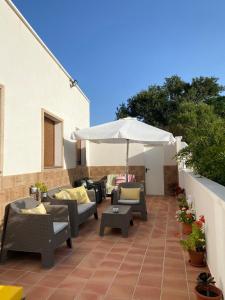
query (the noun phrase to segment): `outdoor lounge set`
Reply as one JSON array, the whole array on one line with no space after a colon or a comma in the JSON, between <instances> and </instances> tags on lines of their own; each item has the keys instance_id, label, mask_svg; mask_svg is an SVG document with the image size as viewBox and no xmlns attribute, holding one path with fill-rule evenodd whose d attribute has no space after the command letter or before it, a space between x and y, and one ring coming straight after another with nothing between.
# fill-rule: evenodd
<instances>
[{"instance_id":1,"label":"outdoor lounge set","mask_svg":"<svg viewBox=\"0 0 225 300\"><path fill-rule=\"evenodd\" d=\"M42 198L41 201L31 197L17 200L11 203L5 208L5 212L1 245L1 262L6 262L8 251L16 251L40 253L43 267L52 267L54 264L54 250L65 241L68 247L72 247L71 237L77 237L79 233L79 226L86 221L89 217L94 216L97 221L98 215L96 198L96 194L94 190L86 190L86 194L88 197L88 201L80 203L77 199L66 199L64 192L80 189L79 187L74 189L70 186L65 186L49 190L46 198ZM139 183L122 183L118 185L117 190L112 190L113 205L109 206L103 213L99 232L100 236L104 236L104 227L120 228L124 237L128 237L128 227L133 224L132 212L140 212L142 219L147 221L147 211L145 201L145 193L143 184ZM82 194L83 200L86 196Z\"/></svg>"}]
</instances>

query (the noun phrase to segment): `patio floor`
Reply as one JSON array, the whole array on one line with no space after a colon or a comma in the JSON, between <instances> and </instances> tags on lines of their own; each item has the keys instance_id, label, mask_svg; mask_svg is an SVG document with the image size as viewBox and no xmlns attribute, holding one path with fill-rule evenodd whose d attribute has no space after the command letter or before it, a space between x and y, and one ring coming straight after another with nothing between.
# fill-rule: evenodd
<instances>
[{"instance_id":1,"label":"patio floor","mask_svg":"<svg viewBox=\"0 0 225 300\"><path fill-rule=\"evenodd\" d=\"M81 227L79 238L73 239L73 249L68 249L64 245L56 251L54 268L47 270L41 268L40 256L36 255L14 254L5 265L0 265L0 284L23 285L27 300L70 300L74 299L87 300L103 299L108 300L125 300L129 299L140 300L190 300L195 299L193 291L197 274L205 270L205 268L194 268L189 265L187 255L182 249L179 243L180 235L180 228L174 217L177 208L175 199L171 197L148 197L147 201L149 217L147 222L141 221L138 217L134 218L134 226L130 227L129 238L122 238L119 231L109 229L105 231L105 236L101 238L98 234L100 222L92 218ZM108 200L99 205L99 216L110 202Z\"/></svg>"}]
</instances>

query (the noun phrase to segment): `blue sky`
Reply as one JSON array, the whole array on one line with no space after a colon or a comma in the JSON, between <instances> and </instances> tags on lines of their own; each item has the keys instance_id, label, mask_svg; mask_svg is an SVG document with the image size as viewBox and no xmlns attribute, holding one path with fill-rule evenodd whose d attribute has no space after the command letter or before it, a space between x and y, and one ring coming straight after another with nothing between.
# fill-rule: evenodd
<instances>
[{"instance_id":1,"label":"blue sky","mask_svg":"<svg viewBox=\"0 0 225 300\"><path fill-rule=\"evenodd\" d=\"M78 80L79 84L91 101L91 124L95 125L115 119L115 112L117 106L139 91L146 88L151 84L161 84L164 78L176 74L187 80L200 75L220 77L220 83L225 84L225 20L224 16L225 6L225 0L105 0L12 0L43 40L71 75Z\"/></svg>"}]
</instances>

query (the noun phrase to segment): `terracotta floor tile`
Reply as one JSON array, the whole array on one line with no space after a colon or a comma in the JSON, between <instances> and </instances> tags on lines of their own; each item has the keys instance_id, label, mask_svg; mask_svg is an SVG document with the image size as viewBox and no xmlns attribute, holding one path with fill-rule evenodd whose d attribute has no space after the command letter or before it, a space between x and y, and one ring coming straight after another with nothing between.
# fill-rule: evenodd
<instances>
[{"instance_id":1,"label":"terracotta floor tile","mask_svg":"<svg viewBox=\"0 0 225 300\"><path fill-rule=\"evenodd\" d=\"M26 300L45 300L52 295L55 290L55 289L47 287L40 287L36 286L32 288L31 289L27 294L26 296Z\"/></svg>"},{"instance_id":2,"label":"terracotta floor tile","mask_svg":"<svg viewBox=\"0 0 225 300\"><path fill-rule=\"evenodd\" d=\"M132 298L132 295L134 290L134 286L132 285L116 284L117 285L112 285L107 294L107 296L110 296L115 298L130 299Z\"/></svg>"},{"instance_id":3,"label":"terracotta floor tile","mask_svg":"<svg viewBox=\"0 0 225 300\"><path fill-rule=\"evenodd\" d=\"M87 292L94 293L100 295L105 295L109 287L109 283L93 279L91 281L90 279L86 285L85 284L84 291Z\"/></svg>"},{"instance_id":4,"label":"terracotta floor tile","mask_svg":"<svg viewBox=\"0 0 225 300\"><path fill-rule=\"evenodd\" d=\"M163 279L163 289L169 290L173 290L187 292L187 283L186 278L176 278L176 279L173 277L168 277Z\"/></svg>"},{"instance_id":5,"label":"terracotta floor tile","mask_svg":"<svg viewBox=\"0 0 225 300\"><path fill-rule=\"evenodd\" d=\"M31 285L35 284L42 279L45 275L46 274L33 272L27 271L29 272L27 272L16 280L15 283L18 284L27 284Z\"/></svg>"},{"instance_id":6,"label":"terracotta floor tile","mask_svg":"<svg viewBox=\"0 0 225 300\"><path fill-rule=\"evenodd\" d=\"M78 295L75 291L70 289L59 288L55 290L48 300L74 300L77 295Z\"/></svg>"},{"instance_id":7,"label":"terracotta floor tile","mask_svg":"<svg viewBox=\"0 0 225 300\"><path fill-rule=\"evenodd\" d=\"M72 277L74 276L69 276L67 277L63 280L59 286L59 288L63 288L70 289L74 290L78 292L82 290L82 289L85 285L87 281L88 280L77 278Z\"/></svg>"},{"instance_id":8,"label":"terracotta floor tile","mask_svg":"<svg viewBox=\"0 0 225 300\"><path fill-rule=\"evenodd\" d=\"M94 273L93 269L78 267L73 271L72 272L71 274L70 272L70 276L79 278L84 279L89 279L92 275Z\"/></svg>"},{"instance_id":9,"label":"terracotta floor tile","mask_svg":"<svg viewBox=\"0 0 225 300\"><path fill-rule=\"evenodd\" d=\"M134 295L134 299L137 300L160 300L160 294L161 290L158 288L153 287L139 286L139 284L136 288Z\"/></svg>"},{"instance_id":10,"label":"terracotta floor tile","mask_svg":"<svg viewBox=\"0 0 225 300\"><path fill-rule=\"evenodd\" d=\"M138 279L138 277L139 273L129 272L125 272L119 271L116 275L116 277L114 279L113 284L120 284L131 285L135 285Z\"/></svg>"},{"instance_id":11,"label":"terracotta floor tile","mask_svg":"<svg viewBox=\"0 0 225 300\"><path fill-rule=\"evenodd\" d=\"M129 272L139 272L141 268L141 264L133 263L124 262L120 267L120 271Z\"/></svg>"},{"instance_id":12,"label":"terracotta floor tile","mask_svg":"<svg viewBox=\"0 0 225 300\"><path fill-rule=\"evenodd\" d=\"M128 254L125 256L125 262L138 263L142 263L143 259L144 259L144 255Z\"/></svg>"},{"instance_id":13,"label":"terracotta floor tile","mask_svg":"<svg viewBox=\"0 0 225 300\"><path fill-rule=\"evenodd\" d=\"M99 280L108 281L112 281L113 277L115 276L116 272L115 270L105 270L99 269L98 271L98 268L94 274L93 273L92 279Z\"/></svg>"},{"instance_id":14,"label":"terracotta floor tile","mask_svg":"<svg viewBox=\"0 0 225 300\"><path fill-rule=\"evenodd\" d=\"M117 270L120 266L121 262L119 261L108 260L104 260L104 262L103 260L99 266L99 268L106 269L112 270L111 269Z\"/></svg>"},{"instance_id":15,"label":"terracotta floor tile","mask_svg":"<svg viewBox=\"0 0 225 300\"><path fill-rule=\"evenodd\" d=\"M70 265L65 265L62 263L63 264L59 264L55 266L55 267L50 270L49 269L49 273L53 273L57 275L57 274L60 275L67 275L72 272L75 268L72 264L72 266Z\"/></svg>"},{"instance_id":16,"label":"terracotta floor tile","mask_svg":"<svg viewBox=\"0 0 225 300\"><path fill-rule=\"evenodd\" d=\"M108 260L118 261L120 262L124 259L125 255L124 254L112 253L108 253L110 254L106 255L105 259Z\"/></svg>"},{"instance_id":17,"label":"terracotta floor tile","mask_svg":"<svg viewBox=\"0 0 225 300\"><path fill-rule=\"evenodd\" d=\"M168 290L163 289L162 296L162 300L189 300L188 294L187 293L175 290L174 291Z\"/></svg>"},{"instance_id":18,"label":"terracotta floor tile","mask_svg":"<svg viewBox=\"0 0 225 300\"><path fill-rule=\"evenodd\" d=\"M146 286L153 287L161 288L162 280L162 276L158 275L152 275L144 274L142 273L139 278L138 283L138 285L142 285Z\"/></svg>"},{"instance_id":19,"label":"terracotta floor tile","mask_svg":"<svg viewBox=\"0 0 225 300\"><path fill-rule=\"evenodd\" d=\"M77 299L80 300L103 300L103 296L98 294L86 292L82 292Z\"/></svg>"},{"instance_id":20,"label":"terracotta floor tile","mask_svg":"<svg viewBox=\"0 0 225 300\"><path fill-rule=\"evenodd\" d=\"M146 263L142 266L141 273L154 274L161 275L163 270L163 269L162 265L159 265L149 264Z\"/></svg>"},{"instance_id":21,"label":"terracotta floor tile","mask_svg":"<svg viewBox=\"0 0 225 300\"><path fill-rule=\"evenodd\" d=\"M37 283L38 286L46 287L50 287L55 288L59 286L61 282L65 279L65 276L53 275L54 274L50 274L46 275L39 281Z\"/></svg>"},{"instance_id":22,"label":"terracotta floor tile","mask_svg":"<svg viewBox=\"0 0 225 300\"><path fill-rule=\"evenodd\" d=\"M14 282L21 277L26 273L26 271L11 269L7 269L9 270L4 271L1 273L0 274L0 280L8 281L10 282Z\"/></svg>"}]
</instances>

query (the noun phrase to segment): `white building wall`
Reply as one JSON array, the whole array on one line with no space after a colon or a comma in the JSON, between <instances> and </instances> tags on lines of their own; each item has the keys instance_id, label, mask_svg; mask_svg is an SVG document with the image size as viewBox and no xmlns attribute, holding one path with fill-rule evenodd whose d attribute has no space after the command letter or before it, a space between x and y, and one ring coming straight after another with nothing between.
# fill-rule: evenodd
<instances>
[{"instance_id":1,"label":"white building wall","mask_svg":"<svg viewBox=\"0 0 225 300\"><path fill-rule=\"evenodd\" d=\"M88 166L124 166L126 163L126 143L122 144L103 143L99 143L89 142L89 155ZM130 143L129 150L129 165L136 166L145 165L144 158L144 145L140 143ZM168 145L164 146L164 164L169 166L178 164L174 158L176 154L176 144L171 144L173 145Z\"/></svg>"},{"instance_id":2,"label":"white building wall","mask_svg":"<svg viewBox=\"0 0 225 300\"><path fill-rule=\"evenodd\" d=\"M81 128L89 126L89 103L85 96L78 87L70 88L69 78L41 44L34 36L30 30L11 8L6 0L0 0L0 84L4 86L5 91L4 124L3 175L11 175L35 172L41 171L41 142L42 138L41 121L41 109L44 109L64 120L64 136L65 140L64 159L64 168L71 168L75 166L75 145L70 139L71 132L77 127Z\"/></svg>"},{"instance_id":3,"label":"white building wall","mask_svg":"<svg viewBox=\"0 0 225 300\"><path fill-rule=\"evenodd\" d=\"M104 143L98 143L90 142L89 145L89 160L88 162L89 166L124 166L126 163L126 143L122 144ZM143 157L144 146L141 144L136 143L131 143L129 149L129 164L132 165L144 165L144 155Z\"/></svg>"}]
</instances>

